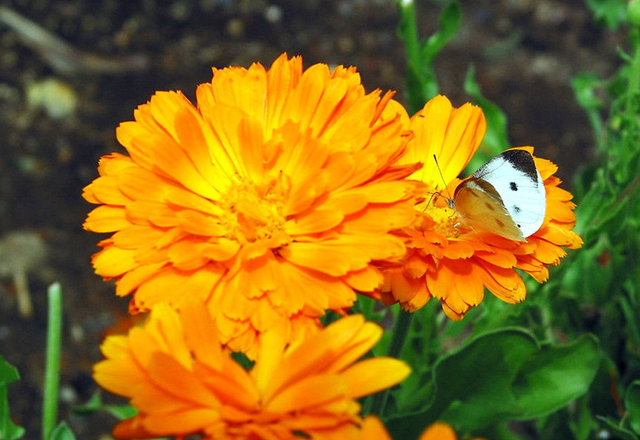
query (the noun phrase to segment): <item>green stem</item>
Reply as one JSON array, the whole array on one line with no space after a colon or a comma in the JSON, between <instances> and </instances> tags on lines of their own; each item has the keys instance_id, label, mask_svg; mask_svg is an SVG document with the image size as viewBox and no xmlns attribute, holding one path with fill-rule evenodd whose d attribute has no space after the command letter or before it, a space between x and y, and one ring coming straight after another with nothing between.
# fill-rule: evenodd
<instances>
[{"instance_id":1,"label":"green stem","mask_svg":"<svg viewBox=\"0 0 640 440\"><path fill-rule=\"evenodd\" d=\"M420 55L419 38L416 20L415 6L413 0L401 0L398 1L401 11L401 21L399 30L403 39L408 64L417 71L420 64Z\"/></svg>"},{"instance_id":2,"label":"green stem","mask_svg":"<svg viewBox=\"0 0 640 440\"><path fill-rule=\"evenodd\" d=\"M629 77L627 98L626 101L626 108L627 116L635 118L633 102L640 89L640 45L637 40L638 40L637 36L638 30L635 29L631 31L637 33L631 37L635 44L631 67L631 71Z\"/></svg>"},{"instance_id":3,"label":"green stem","mask_svg":"<svg viewBox=\"0 0 640 440\"><path fill-rule=\"evenodd\" d=\"M633 52L632 58L630 64L630 72L628 78L628 82L626 96L624 103L624 108L625 116L627 121L635 121L637 117L636 113L637 107L636 103L640 89L640 29L631 28L629 38L631 41ZM629 153L635 151L637 137L632 134L631 130L627 129L622 131L622 142L625 153Z\"/></svg>"},{"instance_id":4,"label":"green stem","mask_svg":"<svg viewBox=\"0 0 640 440\"><path fill-rule=\"evenodd\" d=\"M398 28L398 33L403 42L405 51L407 72L406 73L406 88L410 114L417 112L424 104L424 97L422 92L424 79L422 74L424 69L422 67L423 62L420 55L420 44L416 16L415 5L413 0L398 0L398 4L400 9L400 22Z\"/></svg>"},{"instance_id":5,"label":"green stem","mask_svg":"<svg viewBox=\"0 0 640 440\"><path fill-rule=\"evenodd\" d=\"M57 423L58 402L59 375L60 369L61 345L62 309L62 293L59 283L53 283L48 290L48 318L45 377L43 407L42 430L42 439L47 440Z\"/></svg>"},{"instance_id":6,"label":"green stem","mask_svg":"<svg viewBox=\"0 0 640 440\"><path fill-rule=\"evenodd\" d=\"M413 317L413 313L400 310L394 331L390 347L388 352L388 356L397 359L401 356L407 337L409 333ZM370 412L382 418L388 398L390 393L390 389L387 389L373 396L373 401Z\"/></svg>"},{"instance_id":7,"label":"green stem","mask_svg":"<svg viewBox=\"0 0 640 440\"><path fill-rule=\"evenodd\" d=\"M627 322L627 326L629 338L633 342L636 347L640 347L640 332L637 326L637 320L635 319L633 309L627 300L624 296L620 296L618 299L622 312Z\"/></svg>"}]
</instances>

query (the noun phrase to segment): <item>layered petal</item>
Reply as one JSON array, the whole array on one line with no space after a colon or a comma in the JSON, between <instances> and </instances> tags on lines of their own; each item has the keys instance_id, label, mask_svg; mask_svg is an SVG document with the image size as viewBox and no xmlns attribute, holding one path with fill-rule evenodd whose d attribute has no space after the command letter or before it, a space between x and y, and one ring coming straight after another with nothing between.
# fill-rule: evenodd
<instances>
[{"instance_id":1,"label":"layered petal","mask_svg":"<svg viewBox=\"0 0 640 440\"><path fill-rule=\"evenodd\" d=\"M358 314L340 320L295 346L287 346L281 333L272 330L263 336L255 363L250 371L246 371L228 354L219 338L214 318L201 301L188 299L179 312L163 302L155 306L148 321L141 327L132 329L127 336L108 337L101 348L106 358L94 367L94 378L102 387L128 398L139 414L117 425L113 434L118 438L154 438L162 436L178 436L199 435L206 439L252 439L256 440L295 439L299 434L318 439L359 438L388 438L379 422L360 419L358 398L397 384L409 375L410 368L401 361L389 358L380 358L357 361L381 338L382 330L377 326L367 322ZM373 437L361 437L370 433Z\"/></svg>"},{"instance_id":2,"label":"layered petal","mask_svg":"<svg viewBox=\"0 0 640 440\"><path fill-rule=\"evenodd\" d=\"M342 310L351 306L355 299L354 289L370 294L381 286L383 277L375 264L400 260L406 252L404 240L392 232L410 225L417 216L412 204L424 194L423 184L405 179L421 166L402 158L412 134L406 112L389 94L365 93L357 70L340 66L332 70L322 63L303 70L300 57L288 58L285 53L268 69L257 63L245 68L214 69L213 81L198 86L195 106L180 92L159 92L134 112L134 120L122 123L115 134L130 155L112 154L101 158L98 178L84 189L85 200L98 205L89 215L84 225L87 230L114 234L99 244L104 249L93 258L94 269L106 279L115 279L118 296L133 294L130 311L146 311L162 301L179 308L185 296L192 295L204 299L229 347L255 356L259 337L266 328L276 327L292 342L303 332L318 327L318 319L328 309Z\"/></svg>"},{"instance_id":3,"label":"layered petal","mask_svg":"<svg viewBox=\"0 0 640 440\"><path fill-rule=\"evenodd\" d=\"M409 144L409 152L403 160L418 160L424 163L423 168L414 175L429 186L431 194L424 202L414 206L419 216L411 227L403 229L401 234L408 250L402 264L387 266L381 296L386 303L398 302L406 309L412 311L422 308L433 296L441 301L444 312L452 319L459 320L472 308L482 302L485 288L505 302L516 303L526 299L526 287L517 269L530 275L538 282L545 282L549 277L548 266L557 265L566 254L565 248L576 249L582 245L582 239L572 230L576 222L571 194L558 186L561 182L554 174L558 168L550 161L534 157L536 167L542 179L546 194L545 217L541 227L524 241L511 240L488 231L468 227L450 201L461 181L457 177L476 151L484 135L486 124L481 109L468 103L456 110L444 96L437 96L411 119L411 127L416 135ZM529 153L533 155L533 147L520 147Z\"/></svg>"}]
</instances>

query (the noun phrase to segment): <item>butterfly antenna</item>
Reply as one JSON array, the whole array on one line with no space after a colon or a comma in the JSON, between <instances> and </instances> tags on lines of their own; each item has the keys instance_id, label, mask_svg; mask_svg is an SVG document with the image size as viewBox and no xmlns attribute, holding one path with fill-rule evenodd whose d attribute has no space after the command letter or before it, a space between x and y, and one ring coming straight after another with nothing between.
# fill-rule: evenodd
<instances>
[{"instance_id":1,"label":"butterfly antenna","mask_svg":"<svg viewBox=\"0 0 640 440\"><path fill-rule=\"evenodd\" d=\"M436 195L441 196L439 197L444 197L440 192L436 191L431 194L431 196L425 206L424 210L428 209L427 208L431 203ZM437 167L441 177L444 183L444 178L439 166L435 153L433 156ZM445 186L446 188L446 184L445 182Z\"/></svg>"},{"instance_id":2,"label":"butterfly antenna","mask_svg":"<svg viewBox=\"0 0 640 440\"><path fill-rule=\"evenodd\" d=\"M433 157L437 168L441 178L444 185L445 191L447 188L447 184L443 174L439 165L438 159L437 158L435 154L433 154ZM434 193L441 196L443 195L438 192ZM452 198L450 194L448 194L448 199L450 199Z\"/></svg>"},{"instance_id":3,"label":"butterfly antenna","mask_svg":"<svg viewBox=\"0 0 640 440\"><path fill-rule=\"evenodd\" d=\"M444 178L444 176L439 165L439 163L435 154L433 154L433 156L437 169L442 180L445 188L446 188L446 182Z\"/></svg>"},{"instance_id":4,"label":"butterfly antenna","mask_svg":"<svg viewBox=\"0 0 640 440\"><path fill-rule=\"evenodd\" d=\"M453 204L453 198L449 192L446 181L439 165L437 158L435 154L433 154L433 157L437 168L444 185L444 189L446 190L447 194L446 199L447 197L448 205L453 211L453 212L450 217L454 216L455 214L455 210ZM441 193L436 191L432 196L432 199L436 194L442 197L446 197L441 194ZM430 204L431 200L431 198L429 202Z\"/></svg>"}]
</instances>

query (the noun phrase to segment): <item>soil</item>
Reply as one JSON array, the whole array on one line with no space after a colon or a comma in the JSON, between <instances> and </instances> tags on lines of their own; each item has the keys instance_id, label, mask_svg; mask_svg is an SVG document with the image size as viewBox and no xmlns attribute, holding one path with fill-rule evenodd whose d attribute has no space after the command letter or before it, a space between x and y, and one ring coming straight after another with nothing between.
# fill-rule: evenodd
<instances>
[{"instance_id":1,"label":"soil","mask_svg":"<svg viewBox=\"0 0 640 440\"><path fill-rule=\"evenodd\" d=\"M0 302L0 354L18 369L23 379L9 387L10 403L14 422L27 428L26 438L39 438L46 329L46 289L51 282L60 281L64 294L64 334L61 381L61 418L68 420L78 439L99 439L109 433L114 421L107 415L80 417L70 413L70 407L84 402L98 389L91 377L92 365L100 359L99 345L110 328L126 317L127 299L114 297L112 284L103 282L93 272L89 261L101 236L83 231L81 225L91 206L81 199L81 189L97 176L96 166L99 156L115 151L124 152L115 139L115 128L121 121L130 120L136 106L147 101L156 90L181 90L192 99L197 84L211 80L211 66L270 64L281 52L303 55L305 67L317 62L358 66L367 90L378 88L402 91L404 84L404 52L395 30L399 17L394 0L271 1L195 0L157 1L5 0L2 13L9 8L69 44L61 51L48 43L26 43L17 30L0 22L0 130L2 138L0 161L0 248L15 231L40 239L48 257L26 269L35 312L29 319L19 316L15 282L0 260ZM592 134L585 116L574 100L569 81L578 73L590 72L607 77L620 65L615 46L624 44L624 36L594 23L582 0L486 0L463 3L462 29L436 62L441 89L458 106L466 101L462 84L468 67L473 64L484 94L507 112L512 145L535 145L537 154L559 163L561 176L566 182L593 152ZM435 31L443 2L418 2L420 32L426 36Z\"/></svg>"}]
</instances>

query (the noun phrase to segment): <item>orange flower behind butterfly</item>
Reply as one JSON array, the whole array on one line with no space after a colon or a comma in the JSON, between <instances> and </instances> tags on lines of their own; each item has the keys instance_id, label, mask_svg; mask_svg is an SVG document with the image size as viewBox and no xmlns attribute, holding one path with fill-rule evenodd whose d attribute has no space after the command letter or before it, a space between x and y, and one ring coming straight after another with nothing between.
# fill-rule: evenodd
<instances>
[{"instance_id":1,"label":"orange flower behind butterfly","mask_svg":"<svg viewBox=\"0 0 640 440\"><path fill-rule=\"evenodd\" d=\"M360 426L350 425L344 427L344 429L332 431L330 436L322 437L318 440L393 440L380 420L376 417L370 415L365 418ZM453 427L443 422L435 422L427 427L422 433L418 440L459 440ZM470 440L487 440L480 438L474 438Z\"/></svg>"},{"instance_id":2,"label":"orange flower behind butterfly","mask_svg":"<svg viewBox=\"0 0 640 440\"><path fill-rule=\"evenodd\" d=\"M301 57L287 58L285 53L268 70L258 63L246 68L214 69L214 79L196 89L197 108L180 92L159 92L134 112L135 121L121 123L116 136L131 156L114 153L100 159L100 177L84 189L84 199L99 206L90 213L83 227L90 231L115 234L99 243L103 250L92 258L96 273L107 279L116 279L116 293L121 296L133 294L130 311L149 311L157 302L168 302L177 309L187 296L197 296L210 307L221 335L230 348L254 356L258 336L268 329L278 329L287 341L317 330L318 319L327 309L338 310L352 306L356 291L372 293L383 281L373 262L398 261L405 253L404 241L390 232L409 225L416 216L412 206L422 186L403 179L420 165L397 165L411 136L407 112L388 94L382 97L379 91L366 94L355 69L317 64L303 72Z\"/></svg>"},{"instance_id":3,"label":"orange flower behind butterfly","mask_svg":"<svg viewBox=\"0 0 640 440\"><path fill-rule=\"evenodd\" d=\"M386 281L382 294L386 303L400 302L406 310L420 309L432 296L440 300L444 311L451 319L460 320L470 308L479 304L483 299L485 287L504 302L516 303L525 299L526 293L525 284L515 268L526 272L539 282L547 281L549 275L548 265L557 265L566 254L564 247L572 249L581 247L582 240L572 229L576 222L571 194L559 187L560 179L554 176L557 166L547 160L533 157L544 184L546 193L546 210L542 226L524 241L511 240L487 231L468 227L450 205L448 199L462 181L456 178L463 170L480 145L486 130L486 121L480 108L469 104L454 109L447 98L438 95L410 120L415 136L409 144L409 153L403 160L424 162L423 168L410 177L423 181L427 185L432 196L415 208L421 214L412 227L402 230L408 249L408 256L401 267L390 267L385 270ZM527 151L533 155L533 147L522 147ZM443 188L442 178L448 186Z\"/></svg>"},{"instance_id":4,"label":"orange flower behind butterfly","mask_svg":"<svg viewBox=\"0 0 640 440\"><path fill-rule=\"evenodd\" d=\"M205 439L244 439L261 440L310 438L329 439L361 438L356 427L361 425L360 406L356 399L390 387L404 380L411 370L403 361L381 357L357 361L371 349L382 336L383 330L375 324L366 322L360 314L341 319L294 347L285 348L286 343L279 332L268 332L263 336L255 364L250 371L246 371L227 354L217 337L217 331L211 315L201 302L187 299L179 313L166 304L156 304L146 325L131 330L127 336L111 336L103 343L102 350L107 359L97 364L94 369L95 381L108 390L131 399L131 403L138 411L138 415L119 423L114 430L114 437L124 439L198 435ZM365 433L377 431L381 436L380 427L365 422ZM340 436L350 432L350 437Z\"/></svg>"}]
</instances>

